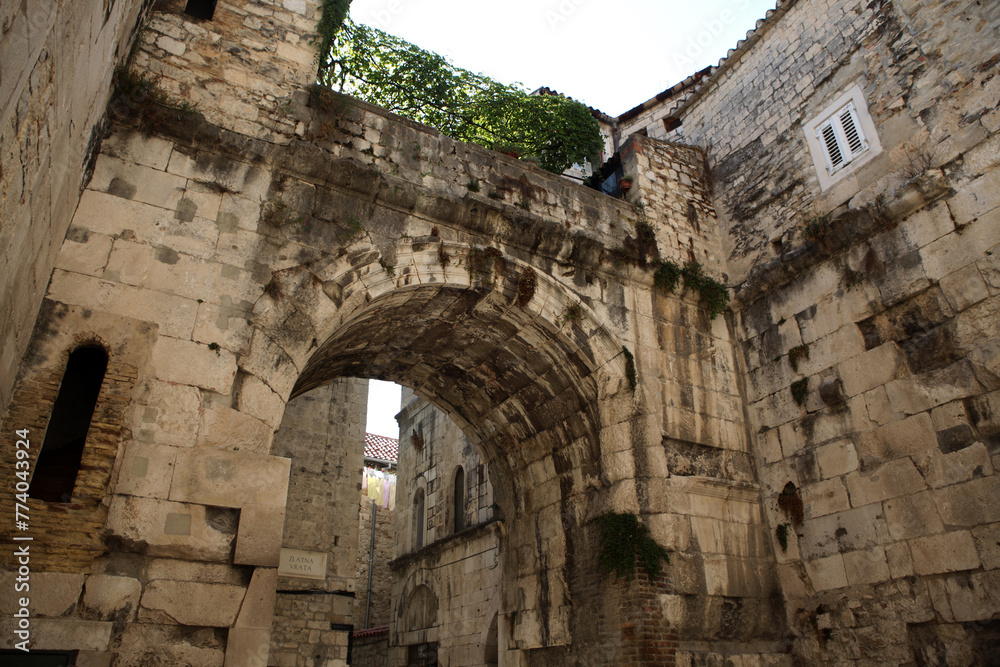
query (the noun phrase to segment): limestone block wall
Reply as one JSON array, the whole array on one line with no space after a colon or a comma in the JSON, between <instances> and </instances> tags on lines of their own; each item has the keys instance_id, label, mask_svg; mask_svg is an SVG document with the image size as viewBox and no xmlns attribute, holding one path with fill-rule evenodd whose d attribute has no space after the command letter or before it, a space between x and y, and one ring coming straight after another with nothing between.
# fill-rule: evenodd
<instances>
[{"instance_id":1,"label":"limestone block wall","mask_svg":"<svg viewBox=\"0 0 1000 667\"><path fill-rule=\"evenodd\" d=\"M957 177L935 192L956 194L921 205L907 217L874 219L861 213L834 218L827 236L798 253L798 261L774 271L783 281L762 291L749 288L742 318L750 400L758 430L757 449L779 561L779 575L802 654L816 661L831 653L859 660L874 653L890 661L928 660L928 664L976 664L995 647L994 617L1000 607L995 546L998 517L995 511L998 424L994 420L997 387L995 254L1000 240L996 207L977 217L963 217L963 202L975 201L976 186L963 190ZM792 400L792 383L805 383L803 405ZM982 145L964 155L971 164L991 148ZM939 171L920 181L926 183L946 178ZM779 530L787 535L787 547L780 546Z\"/></svg>"},{"instance_id":2,"label":"limestone block wall","mask_svg":"<svg viewBox=\"0 0 1000 667\"><path fill-rule=\"evenodd\" d=\"M157 4L156 11L140 36L141 47L134 62L137 70L151 74L172 103L192 105L213 123L249 136L285 143L290 136L302 134L305 128L287 115L291 92L315 79L317 68L316 48L312 43L321 11L318 0L219 0L211 20L198 20L184 13L186 0L168 0Z\"/></svg>"},{"instance_id":3,"label":"limestone block wall","mask_svg":"<svg viewBox=\"0 0 1000 667\"><path fill-rule=\"evenodd\" d=\"M397 558L415 551L415 535L414 496L419 489L424 493L424 546L455 533L454 478L458 465L463 467L465 506L461 508L464 526L469 527L490 521L497 513L486 465L476 448L449 417L405 387L402 396L403 408L398 416L400 427L400 451L397 496L395 554Z\"/></svg>"},{"instance_id":4,"label":"limestone block wall","mask_svg":"<svg viewBox=\"0 0 1000 667\"><path fill-rule=\"evenodd\" d=\"M794 651L810 665L875 659L885 663L980 664L995 650L1000 589L994 553L998 517L991 510L998 450L993 412L997 383L995 254L1000 240L997 213L997 36L1000 20L996 7L973 2L854 3L815 1L784 4L750 47L731 58L680 112L684 138L706 146L731 279L737 286L737 327L758 467ZM846 88L861 87L883 150L839 182L822 188L801 127Z\"/></svg>"},{"instance_id":5,"label":"limestone block wall","mask_svg":"<svg viewBox=\"0 0 1000 667\"><path fill-rule=\"evenodd\" d=\"M326 555L325 579L321 580L284 576L278 578L274 629L271 636L270 661L285 667L316 667L347 658L347 648L357 604L355 598L357 586L364 587L364 582L356 583L356 566L359 550L359 523L357 498L362 467L368 386L367 380L345 378L303 394L288 403L280 427L275 434L272 454L292 459L282 541L282 548Z\"/></svg>"},{"instance_id":6,"label":"limestone block wall","mask_svg":"<svg viewBox=\"0 0 1000 667\"><path fill-rule=\"evenodd\" d=\"M687 200L653 196L644 210L484 149L456 142L355 100L288 87L286 115L303 134L272 141L212 123L210 110L164 115L143 132L118 125L105 142L50 281L47 308L77 310L101 325L87 329L142 361L126 417L142 429L119 442L103 537L110 568L97 573L134 578L137 615L111 631L102 646L124 664L141 664L155 655L183 664L189 654L237 665L262 664L271 643L271 612L259 613L261 582L275 581L292 461L269 452L288 400L339 377L381 377L405 382L449 412L489 460L494 499L506 519L499 629L523 659L570 665L579 656L614 665L628 643L640 654L677 626L692 641L730 640L733 656L779 632L780 624L760 621L773 588L767 542L761 543L757 488L744 469L747 423L726 401L740 392L729 321L709 319L696 296L653 292L650 268L612 262L609 251L635 237L641 214L653 217L664 253L686 247L705 257L707 235L692 233ZM609 510L639 513L676 556L672 570L643 591L669 605L670 618L649 604L636 608L596 571L596 515ZM148 338L126 335L114 328L129 320L150 328ZM48 367L46 360L29 355L21 368L25 378ZM88 612L76 609L59 620L69 629ZM642 622L641 635L616 622L624 615ZM678 192L691 194L700 185L684 183L678 170ZM686 160L682 152L663 152L664 164ZM518 284L533 273L537 283L528 295ZM331 631L330 620L313 619L316 633ZM354 556L334 576L353 577ZM631 383L626 348L635 361L635 384ZM224 19L212 29L243 30ZM594 628L597 613L617 620ZM217 591L226 604L202 604ZM747 596L748 604L726 607L733 597ZM722 611L738 621L719 628ZM433 532L448 524L439 514Z\"/></svg>"},{"instance_id":7,"label":"limestone block wall","mask_svg":"<svg viewBox=\"0 0 1000 667\"><path fill-rule=\"evenodd\" d=\"M493 502L493 490L479 452L451 419L404 387L402 400L403 408L398 417L400 432L399 486L397 500L397 559L392 562L393 610L390 626L390 665L407 665L408 647L430 641L437 642L439 663L457 666L485 665L489 630L499 610L499 585L501 574L500 531L495 520L498 511ZM424 512L425 530L424 547L416 549L412 532L415 519L413 497L418 490L425 494ZM415 613L414 591L424 585L436 599L436 613L432 619ZM465 507L456 510L454 503L454 474L458 465L463 466ZM465 528L455 532L455 512L462 511Z\"/></svg>"},{"instance_id":8,"label":"limestone block wall","mask_svg":"<svg viewBox=\"0 0 1000 667\"><path fill-rule=\"evenodd\" d=\"M356 591L353 623L356 629L385 626L389 625L391 605L392 585L392 574L389 563L395 556L396 523L394 510L377 507L375 514L375 550L374 561L370 560L372 525L372 501L367 498L366 492L362 491L359 516L359 535L356 578ZM366 616L368 593L367 587L369 566L370 561L374 564L372 571L371 596L372 600L367 623Z\"/></svg>"},{"instance_id":9,"label":"limestone block wall","mask_svg":"<svg viewBox=\"0 0 1000 667\"><path fill-rule=\"evenodd\" d=\"M91 161L99 145L113 72L128 52L146 3L139 0L123 0L116 2L57 2L31 3L5 2L0 10L0 242L0 405L8 404L16 370L28 344L54 260L77 203Z\"/></svg>"},{"instance_id":10,"label":"limestone block wall","mask_svg":"<svg viewBox=\"0 0 1000 667\"><path fill-rule=\"evenodd\" d=\"M705 153L698 148L646 137L637 134L630 137L621 145L620 152L624 176L633 176L633 188L628 192L627 200L638 206L641 215L650 221L656 231L658 249L662 257L681 265L689 261L698 261L709 275L720 277L725 267L719 237L719 230L705 165Z\"/></svg>"},{"instance_id":11,"label":"limestone block wall","mask_svg":"<svg viewBox=\"0 0 1000 667\"><path fill-rule=\"evenodd\" d=\"M996 6L970 0L958 2L923 1L858 3L843 0L783 2L743 48L735 52L674 114L684 122L677 131L688 142L708 148L710 166L716 183L717 205L732 279L740 281L755 264L773 257L801 237L806 223L849 202L855 207L874 202L880 196L891 199L922 168L948 165L996 131L998 125L996 105L1000 92L996 71L998 17ZM882 147L881 153L831 187L822 190L806 144L804 126L840 94L857 83L861 88Z\"/></svg>"},{"instance_id":12,"label":"limestone block wall","mask_svg":"<svg viewBox=\"0 0 1000 667\"><path fill-rule=\"evenodd\" d=\"M781 610L772 597L777 588L772 553L761 508L755 466L743 410L739 359L730 345L733 335L725 317L714 319L690 307L695 297L686 293L684 302L670 299L653 288L635 301L640 312L636 348L639 373L658 399L658 445L633 452L632 469L638 479L637 494L653 505L672 507L673 515L651 517L653 530L674 553L670 584L648 582L649 589L638 587L628 597L651 594L663 604L665 617L678 636L663 639L674 641L678 660L707 655L736 660L743 654L780 652ZM660 256L679 265L696 260L709 275L726 280L704 153L700 149L633 134L621 147L623 171L635 179L627 199L639 204L640 215L653 222ZM717 619L724 614L731 619L720 628ZM669 237L658 232L669 227ZM728 599L741 599L735 607ZM653 626L642 631L658 633Z\"/></svg>"}]
</instances>

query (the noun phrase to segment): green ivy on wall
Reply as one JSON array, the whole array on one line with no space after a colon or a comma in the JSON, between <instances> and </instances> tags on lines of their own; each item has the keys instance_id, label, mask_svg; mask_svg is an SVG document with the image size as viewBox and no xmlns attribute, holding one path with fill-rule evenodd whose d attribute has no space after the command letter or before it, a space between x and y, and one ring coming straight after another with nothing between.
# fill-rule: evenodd
<instances>
[{"instance_id":1,"label":"green ivy on wall","mask_svg":"<svg viewBox=\"0 0 1000 667\"><path fill-rule=\"evenodd\" d=\"M317 37L315 41L318 47L318 57L319 61L318 76L321 80L332 66L331 55L336 36L348 15L350 6L352 0L323 0L321 7L321 15L317 27Z\"/></svg>"},{"instance_id":2,"label":"green ivy on wall","mask_svg":"<svg viewBox=\"0 0 1000 667\"><path fill-rule=\"evenodd\" d=\"M687 261L682 268L670 260L661 260L653 276L654 286L664 292L672 292L683 281L684 288L698 293L703 303L709 310L710 319L713 319L727 308L730 300L728 288L721 282L707 275L699 261Z\"/></svg>"},{"instance_id":3,"label":"green ivy on wall","mask_svg":"<svg viewBox=\"0 0 1000 667\"><path fill-rule=\"evenodd\" d=\"M608 512L596 518L602 530L598 564L603 574L607 575L612 574L617 578L633 579L636 569L636 562L642 565L652 579L662 572L662 561L670 562L667 550L655 541L650 534L648 527L641 523L635 514Z\"/></svg>"}]
</instances>

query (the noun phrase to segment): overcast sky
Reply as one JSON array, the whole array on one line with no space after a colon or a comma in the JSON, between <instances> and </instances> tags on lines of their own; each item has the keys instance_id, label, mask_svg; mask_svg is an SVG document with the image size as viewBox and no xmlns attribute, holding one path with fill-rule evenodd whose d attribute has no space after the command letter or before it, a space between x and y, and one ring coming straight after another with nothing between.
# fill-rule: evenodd
<instances>
[{"instance_id":1,"label":"overcast sky","mask_svg":"<svg viewBox=\"0 0 1000 667\"><path fill-rule=\"evenodd\" d=\"M369 380L369 387L367 423L366 429L367 432L398 439L398 425L394 417L400 411L401 391L400 386L393 383L376 380Z\"/></svg>"},{"instance_id":2,"label":"overcast sky","mask_svg":"<svg viewBox=\"0 0 1000 667\"><path fill-rule=\"evenodd\" d=\"M776 0L635 0L623 3L610 3L593 0L507 0L501 3L470 0L353 0L351 15L354 20L377 27L446 56L455 64L507 83L518 82L532 90L545 85L616 117L707 65L716 64L774 4Z\"/></svg>"},{"instance_id":3,"label":"overcast sky","mask_svg":"<svg viewBox=\"0 0 1000 667\"><path fill-rule=\"evenodd\" d=\"M545 85L616 117L706 66L716 64L775 4L775 0L638 0L614 4L592 0L508 0L502 3L471 0L352 0L351 13L353 20L377 27L449 58L454 64L508 83L517 81L532 90ZM400 410L400 388L392 383L370 382L367 431L390 437L399 437L394 415Z\"/></svg>"}]
</instances>

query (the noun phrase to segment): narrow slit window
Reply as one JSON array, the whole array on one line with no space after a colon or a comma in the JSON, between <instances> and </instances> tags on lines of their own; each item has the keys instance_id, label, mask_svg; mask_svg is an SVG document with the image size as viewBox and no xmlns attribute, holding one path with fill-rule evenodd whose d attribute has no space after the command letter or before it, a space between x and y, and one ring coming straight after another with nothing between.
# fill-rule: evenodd
<instances>
[{"instance_id":1,"label":"narrow slit window","mask_svg":"<svg viewBox=\"0 0 1000 667\"><path fill-rule=\"evenodd\" d=\"M69 502L79 473L84 447L108 364L108 355L101 346L84 346L76 349L70 354L65 372L51 414L29 489L29 497L49 502Z\"/></svg>"},{"instance_id":2,"label":"narrow slit window","mask_svg":"<svg viewBox=\"0 0 1000 667\"><path fill-rule=\"evenodd\" d=\"M465 528L465 518L464 514L465 502L465 482L464 469L460 466L456 469L454 485L454 532L459 532Z\"/></svg>"},{"instance_id":3,"label":"narrow slit window","mask_svg":"<svg viewBox=\"0 0 1000 667\"><path fill-rule=\"evenodd\" d=\"M422 548L424 543L424 520L425 506L424 492L421 488L415 495L414 502L414 549L418 550Z\"/></svg>"},{"instance_id":4,"label":"narrow slit window","mask_svg":"<svg viewBox=\"0 0 1000 667\"><path fill-rule=\"evenodd\" d=\"M207 20L212 20L216 8L217 0L188 0L184 9L184 13L198 19Z\"/></svg>"}]
</instances>

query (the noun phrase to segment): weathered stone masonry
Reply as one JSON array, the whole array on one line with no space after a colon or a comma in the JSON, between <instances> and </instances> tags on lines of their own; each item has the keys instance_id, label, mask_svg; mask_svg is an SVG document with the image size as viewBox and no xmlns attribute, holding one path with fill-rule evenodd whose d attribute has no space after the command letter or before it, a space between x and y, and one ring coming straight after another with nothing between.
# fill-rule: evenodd
<instances>
[{"instance_id":1,"label":"weathered stone masonry","mask_svg":"<svg viewBox=\"0 0 1000 667\"><path fill-rule=\"evenodd\" d=\"M54 260L71 219L101 138L114 69L125 57L139 27L138 16L145 3L134 0L129 2L54 2L36 3L4 2L0 12L0 142L0 354L0 404L8 404L20 359L25 352L51 273Z\"/></svg>"},{"instance_id":2,"label":"weathered stone masonry","mask_svg":"<svg viewBox=\"0 0 1000 667\"><path fill-rule=\"evenodd\" d=\"M26 349L4 420L5 434L30 422L37 443L67 355L80 338L100 341L111 357L78 487L69 506L32 502L36 564L35 648L83 648L88 659L123 665L265 665L274 639L278 550L296 493L292 462L271 445L288 400L340 377L377 377L402 382L449 414L487 460L504 531L499 611L510 664L706 664L712 661L979 664L995 652L1000 598L997 574L998 292L997 7L991 3L788 1L721 65L633 119L648 134L625 143L624 168L639 180L624 203L356 102L310 91L315 2L221 1L212 22L188 20L178 2L160 3L133 61L138 71L154 72L171 99L197 101L197 111L136 118L119 108L56 260L29 346L33 304L19 303L4 343L3 377ZM830 185L821 185L802 128L855 84L882 147ZM595 516L607 510L638 512L673 558L662 580L616 584L597 574ZM636 241L639 220L651 221L661 257L698 260L735 287L732 317L710 321L695 296L654 292L649 269L612 260ZM11 155L4 125L4 220L24 220L43 184L11 199L30 152ZM20 223L8 228L37 239L3 241L4 252L34 254L62 232ZM50 90L80 102L81 117L100 118L103 106L56 77ZM112 2L116 39L128 34L139 5ZM517 306L517 278L531 269L538 283L525 307ZM66 515L83 526L103 526L100 542L62 529ZM637 387L628 385L623 346L635 355ZM112 71L110 46L93 72ZM703 150L671 144L679 133ZM806 379L803 406L791 394ZM16 120L17 133L41 126ZM47 277L44 260L29 270Z\"/></svg>"},{"instance_id":3,"label":"weathered stone masonry","mask_svg":"<svg viewBox=\"0 0 1000 667\"><path fill-rule=\"evenodd\" d=\"M405 664L412 647L434 642L439 663L453 665L486 665L488 655L499 660L498 632L507 632L508 620L500 614L501 543L502 530L486 467L474 445L447 416L405 388L402 397L403 408L398 416L401 438L397 508L396 559L391 562L393 580L390 664ZM425 494L420 518L424 524L424 542L418 549L413 531L417 521L414 499L416 494ZM462 466L462 505L455 507L456 469ZM420 594L430 595L434 601L433 614L420 607ZM462 517L457 531L456 512Z\"/></svg>"},{"instance_id":4,"label":"weathered stone masonry","mask_svg":"<svg viewBox=\"0 0 1000 667\"><path fill-rule=\"evenodd\" d=\"M996 572L997 426L994 419L998 384L996 253L1000 232L997 204L998 38L1000 15L995 4L970 2L816 2L787 2L705 81L646 115L679 118L686 139L707 147L731 280L737 285L740 339L747 370L747 398L757 441L755 449L772 535L787 530L787 550L775 540L778 571L796 651L805 661L877 659L892 664L985 664L996 651L1000 585ZM850 85L860 85L883 151L828 189L821 188L806 145L803 125ZM804 512L800 526L778 504L789 483L797 489ZM807 380L809 393L801 409L791 399L791 384ZM647 124L650 137L670 135L659 120Z\"/></svg>"}]
</instances>

